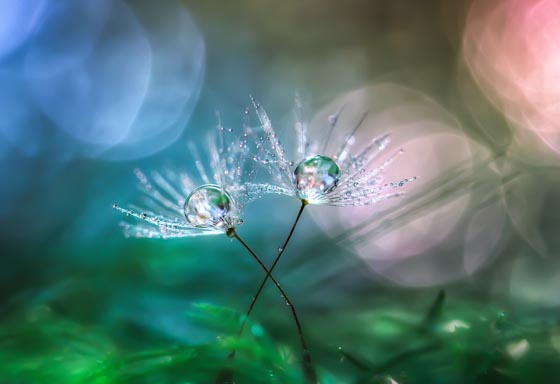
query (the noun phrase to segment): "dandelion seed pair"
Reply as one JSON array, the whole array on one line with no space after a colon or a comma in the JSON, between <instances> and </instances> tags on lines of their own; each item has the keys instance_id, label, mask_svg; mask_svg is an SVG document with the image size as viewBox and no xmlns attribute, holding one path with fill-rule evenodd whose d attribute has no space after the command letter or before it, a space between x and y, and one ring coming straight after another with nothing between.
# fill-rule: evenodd
<instances>
[{"instance_id":1,"label":"dandelion seed pair","mask_svg":"<svg viewBox=\"0 0 560 384\"><path fill-rule=\"evenodd\" d=\"M415 178L395 182L383 183L384 169L403 151L398 151L375 168L370 166L389 143L389 136L385 135L374 139L354 155L351 150L354 143L354 135L367 115L365 114L354 127L341 127L349 132L345 140L334 153L326 153L331 134L337 127L338 117L342 110L331 116L326 124L327 136L322 147L319 140L309 140L306 126L301 117L301 103L296 98L296 114L295 133L297 140L297 162L289 159L274 130L267 114L262 107L252 98L253 105L260 124L256 129L250 129L246 118L243 131L239 134L218 124L217 137L208 142L207 149L209 154L211 175L208 175L195 147L191 145L191 151L203 184L198 186L188 174L169 172L164 176L159 173L153 173L151 182L139 169L135 173L147 198L143 207L135 206L128 208L114 207L125 214L141 220L137 224L123 223L127 235L138 237L157 237L166 238L221 234L237 239L255 259L266 273L251 303L239 331L240 336L268 279L271 278L291 309L298 331L303 350L304 371L307 382L317 382L317 377L311 362L311 358L295 308L279 283L272 274L286 248L307 205L361 206L375 203L402 194L400 187ZM245 205L255 199L271 193L281 194L299 198L301 205L293 224L272 265L269 269L240 236L237 231ZM258 168L265 169L269 179L259 183L255 181ZM235 351L231 351L230 360L235 357ZM386 192L389 188L398 190Z\"/></svg>"},{"instance_id":2,"label":"dandelion seed pair","mask_svg":"<svg viewBox=\"0 0 560 384\"><path fill-rule=\"evenodd\" d=\"M272 280L290 308L296 323L305 355L310 356L296 311L289 297L258 256L238 234L236 228L242 221L241 217L246 203L272 189L271 185L250 182L254 176L258 164L253 161L249 155L250 151L251 130L245 124L242 135L236 137L233 130L225 129L219 123L216 137L210 139L206 148L210 162L208 172L194 144L189 145L202 185L197 185L192 177L185 173L166 172L165 176L158 172L153 172L151 178L136 168L135 174L139 181L144 197L142 205L134 205L124 208L114 203L113 207L127 216L140 220L135 223L122 222L126 236L156 238L174 238L224 234L239 241L254 258ZM307 358L309 375L314 375L310 358ZM235 351L231 351L230 360L235 357ZM243 326L239 332L241 336Z\"/></svg>"}]
</instances>

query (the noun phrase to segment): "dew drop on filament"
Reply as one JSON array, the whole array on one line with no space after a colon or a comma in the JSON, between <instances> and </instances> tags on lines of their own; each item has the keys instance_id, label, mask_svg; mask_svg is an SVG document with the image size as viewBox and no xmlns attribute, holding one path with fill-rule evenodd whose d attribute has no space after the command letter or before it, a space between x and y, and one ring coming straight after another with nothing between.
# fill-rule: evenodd
<instances>
[{"instance_id":1,"label":"dew drop on filament","mask_svg":"<svg viewBox=\"0 0 560 384\"><path fill-rule=\"evenodd\" d=\"M184 213L187 220L192 226L200 228L216 227L217 228L225 228L226 224L224 220L230 211L232 204L232 197L224 190L217 185L207 184L196 188L187 198L184 207Z\"/></svg>"},{"instance_id":2,"label":"dew drop on filament","mask_svg":"<svg viewBox=\"0 0 560 384\"><path fill-rule=\"evenodd\" d=\"M341 176L341 172L339 167L334 160L326 156L320 155L314 155L305 159L298 164L294 172L295 180L295 187L299 198L311 202L333 191L337 186Z\"/></svg>"}]
</instances>

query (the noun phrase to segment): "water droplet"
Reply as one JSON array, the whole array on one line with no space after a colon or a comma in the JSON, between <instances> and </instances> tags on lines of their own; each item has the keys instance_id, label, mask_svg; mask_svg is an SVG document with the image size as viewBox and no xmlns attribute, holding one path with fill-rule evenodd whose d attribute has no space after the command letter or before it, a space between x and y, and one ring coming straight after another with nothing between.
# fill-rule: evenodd
<instances>
[{"instance_id":1,"label":"water droplet","mask_svg":"<svg viewBox=\"0 0 560 384\"><path fill-rule=\"evenodd\" d=\"M283 251L283 248L282 247L278 247L278 253L279 253Z\"/></svg>"},{"instance_id":2,"label":"water droplet","mask_svg":"<svg viewBox=\"0 0 560 384\"><path fill-rule=\"evenodd\" d=\"M147 217L147 214L143 212L140 214L140 216L143 220L144 219Z\"/></svg>"},{"instance_id":3,"label":"water droplet","mask_svg":"<svg viewBox=\"0 0 560 384\"><path fill-rule=\"evenodd\" d=\"M118 206L115 202L114 204L113 202L112 207L116 209L117 207L118 209Z\"/></svg>"},{"instance_id":4,"label":"water droplet","mask_svg":"<svg viewBox=\"0 0 560 384\"><path fill-rule=\"evenodd\" d=\"M316 155L307 158L300 162L294 171L295 181L298 197L313 203L313 201L333 191L337 186L341 176L341 172L336 162L327 156L320 155Z\"/></svg>"},{"instance_id":5,"label":"water droplet","mask_svg":"<svg viewBox=\"0 0 560 384\"><path fill-rule=\"evenodd\" d=\"M225 224L224 219L230 211L232 203L232 197L224 190L217 185L209 184L205 184L192 191L186 200L184 207L184 213L187 220L192 226L200 228L206 228L210 227L225 228Z\"/></svg>"}]
</instances>

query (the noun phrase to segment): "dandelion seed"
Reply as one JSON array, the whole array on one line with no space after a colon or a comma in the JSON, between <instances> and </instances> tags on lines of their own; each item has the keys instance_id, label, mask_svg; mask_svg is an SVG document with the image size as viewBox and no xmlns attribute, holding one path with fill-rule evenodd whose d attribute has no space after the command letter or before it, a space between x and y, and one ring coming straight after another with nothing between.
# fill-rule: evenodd
<instances>
[{"instance_id":1,"label":"dandelion seed","mask_svg":"<svg viewBox=\"0 0 560 384\"><path fill-rule=\"evenodd\" d=\"M397 196L395 192L388 189L400 188L417 178L413 177L382 184L386 170L396 157L403 153L402 149L398 150L386 160L374 167L372 166L391 141L388 134L377 137L360 150L353 153L352 148L356 143L356 133L366 118L368 113L364 113L356 125L350 129L344 141L337 150L327 152L328 144L334 130L338 128L337 124L344 108L340 108L336 113L328 117L329 133L323 146L307 137L307 125L301 121L301 102L296 97L296 136L299 159L293 160L288 158L273 129L271 121L263 107L252 98L255 111L266 139L255 145L258 153L256 159L264 158L268 160L258 162L266 168L271 175L276 188L269 188L264 192L285 194L296 197L307 204L341 206L364 206Z\"/></svg>"},{"instance_id":2,"label":"dandelion seed","mask_svg":"<svg viewBox=\"0 0 560 384\"><path fill-rule=\"evenodd\" d=\"M142 207L134 206L125 209L114 203L113 208L138 220L136 224L122 223L126 237L169 238L177 238L207 235L224 234L231 238L235 238L255 259L277 287L291 311L295 321L304 354L310 355L295 308L279 283L258 256L237 233L236 226L243 222L241 216L246 204L260 196L271 188L268 184L247 183L255 176L255 161L248 161L253 157L249 152L248 140L252 139L250 130L245 125L242 137L237 137L231 128L225 129L218 123L217 138L208 139L208 151L210 159L210 167L206 170L195 145L190 143L190 151L194 158L194 162L203 184L195 188L196 182L187 174L167 171L167 178L156 172L152 173L151 178L138 169L134 172L138 180L145 199ZM235 357L235 351L231 351L230 358Z\"/></svg>"},{"instance_id":3,"label":"dandelion seed","mask_svg":"<svg viewBox=\"0 0 560 384\"><path fill-rule=\"evenodd\" d=\"M205 166L194 143L189 143L189 148L199 177L193 177L186 173L179 173L169 170L164 171L165 176L158 172L152 172L149 176L140 170L135 168L134 173L139 182L140 189L143 193L143 203L124 208L116 204L112 206L126 216L138 219L136 223L123 226L128 236L135 237L164 238L178 238L222 234L242 223L241 215L246 204L257 197L257 191L264 189L258 184L246 184L244 180L253 178L254 172L253 162L247 160L249 156L248 135L236 137L232 130L226 129L218 125L217 136L208 139L209 168ZM198 178L203 184L196 187Z\"/></svg>"},{"instance_id":4,"label":"dandelion seed","mask_svg":"<svg viewBox=\"0 0 560 384\"><path fill-rule=\"evenodd\" d=\"M344 142L335 152L327 153L328 143L337 125L344 106L328 118L329 130L326 142L320 151L318 143L308 139L307 126L302 119L300 98L296 96L296 117L297 161L288 158L273 129L271 121L262 106L251 97L255 111L265 135L254 144L258 154L252 158L267 170L272 179L272 184L266 185L261 192L283 194L296 197L301 200L301 206L283 245L278 248L278 253L269 271L273 271L287 247L305 208L308 204L340 206L362 206L376 203L385 199L400 196L399 192L384 192L389 188L401 187L416 178L405 179L397 182L381 184L385 170L402 151L400 150L372 170L370 166L388 145L390 136L386 135L375 138L361 150L355 153L351 150L356 141L356 132L367 116L366 112L346 137ZM248 318L268 279L268 274L262 281L246 314ZM309 357L304 355L304 362Z\"/></svg>"}]
</instances>

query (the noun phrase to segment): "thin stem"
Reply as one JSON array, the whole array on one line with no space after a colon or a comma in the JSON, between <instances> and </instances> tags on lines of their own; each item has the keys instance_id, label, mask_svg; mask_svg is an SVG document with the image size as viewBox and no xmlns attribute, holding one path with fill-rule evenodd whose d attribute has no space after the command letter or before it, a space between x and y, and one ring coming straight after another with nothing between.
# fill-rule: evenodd
<instances>
[{"instance_id":1,"label":"thin stem","mask_svg":"<svg viewBox=\"0 0 560 384\"><path fill-rule=\"evenodd\" d=\"M302 203L295 220L289 233L284 243L280 249L278 254L270 268L271 275L284 252L292 236L305 208L308 203L304 200L302 200ZM270 275L268 273L262 281L260 285L252 299L252 301L238 332L238 336L241 336L248 320L259 297L267 282Z\"/></svg>"},{"instance_id":2,"label":"thin stem","mask_svg":"<svg viewBox=\"0 0 560 384\"><path fill-rule=\"evenodd\" d=\"M271 273L264 263L252 249L248 245L237 233L236 231L233 231L233 237L238 240L255 259L267 274L267 278L270 277L273 282L276 286L285 300L287 305L289 306L292 312L297 328L301 343L304 351L308 351L308 347L302 332L301 324L298 317L294 306L289 298L283 289L281 285L277 280Z\"/></svg>"},{"instance_id":3,"label":"thin stem","mask_svg":"<svg viewBox=\"0 0 560 384\"><path fill-rule=\"evenodd\" d=\"M317 383L317 375L311 361L311 354L305 340L299 319L295 308L281 286L272 273L290 241L303 212L308 202L302 199L300 208L288 235L272 264L269 270L262 261L249 246L241 238L233 228L228 232L228 236L237 239L257 261L266 272L266 275L260 285L255 294L239 330L238 337L242 334L244 329L256 303L269 278L270 277L286 301L292 312L297 328L303 350L304 373L307 383ZM233 377L231 369L227 368L221 372L226 374L227 377ZM230 364L235 357L236 352L234 348L229 355ZM220 378L215 383L220 383L224 382Z\"/></svg>"}]
</instances>

